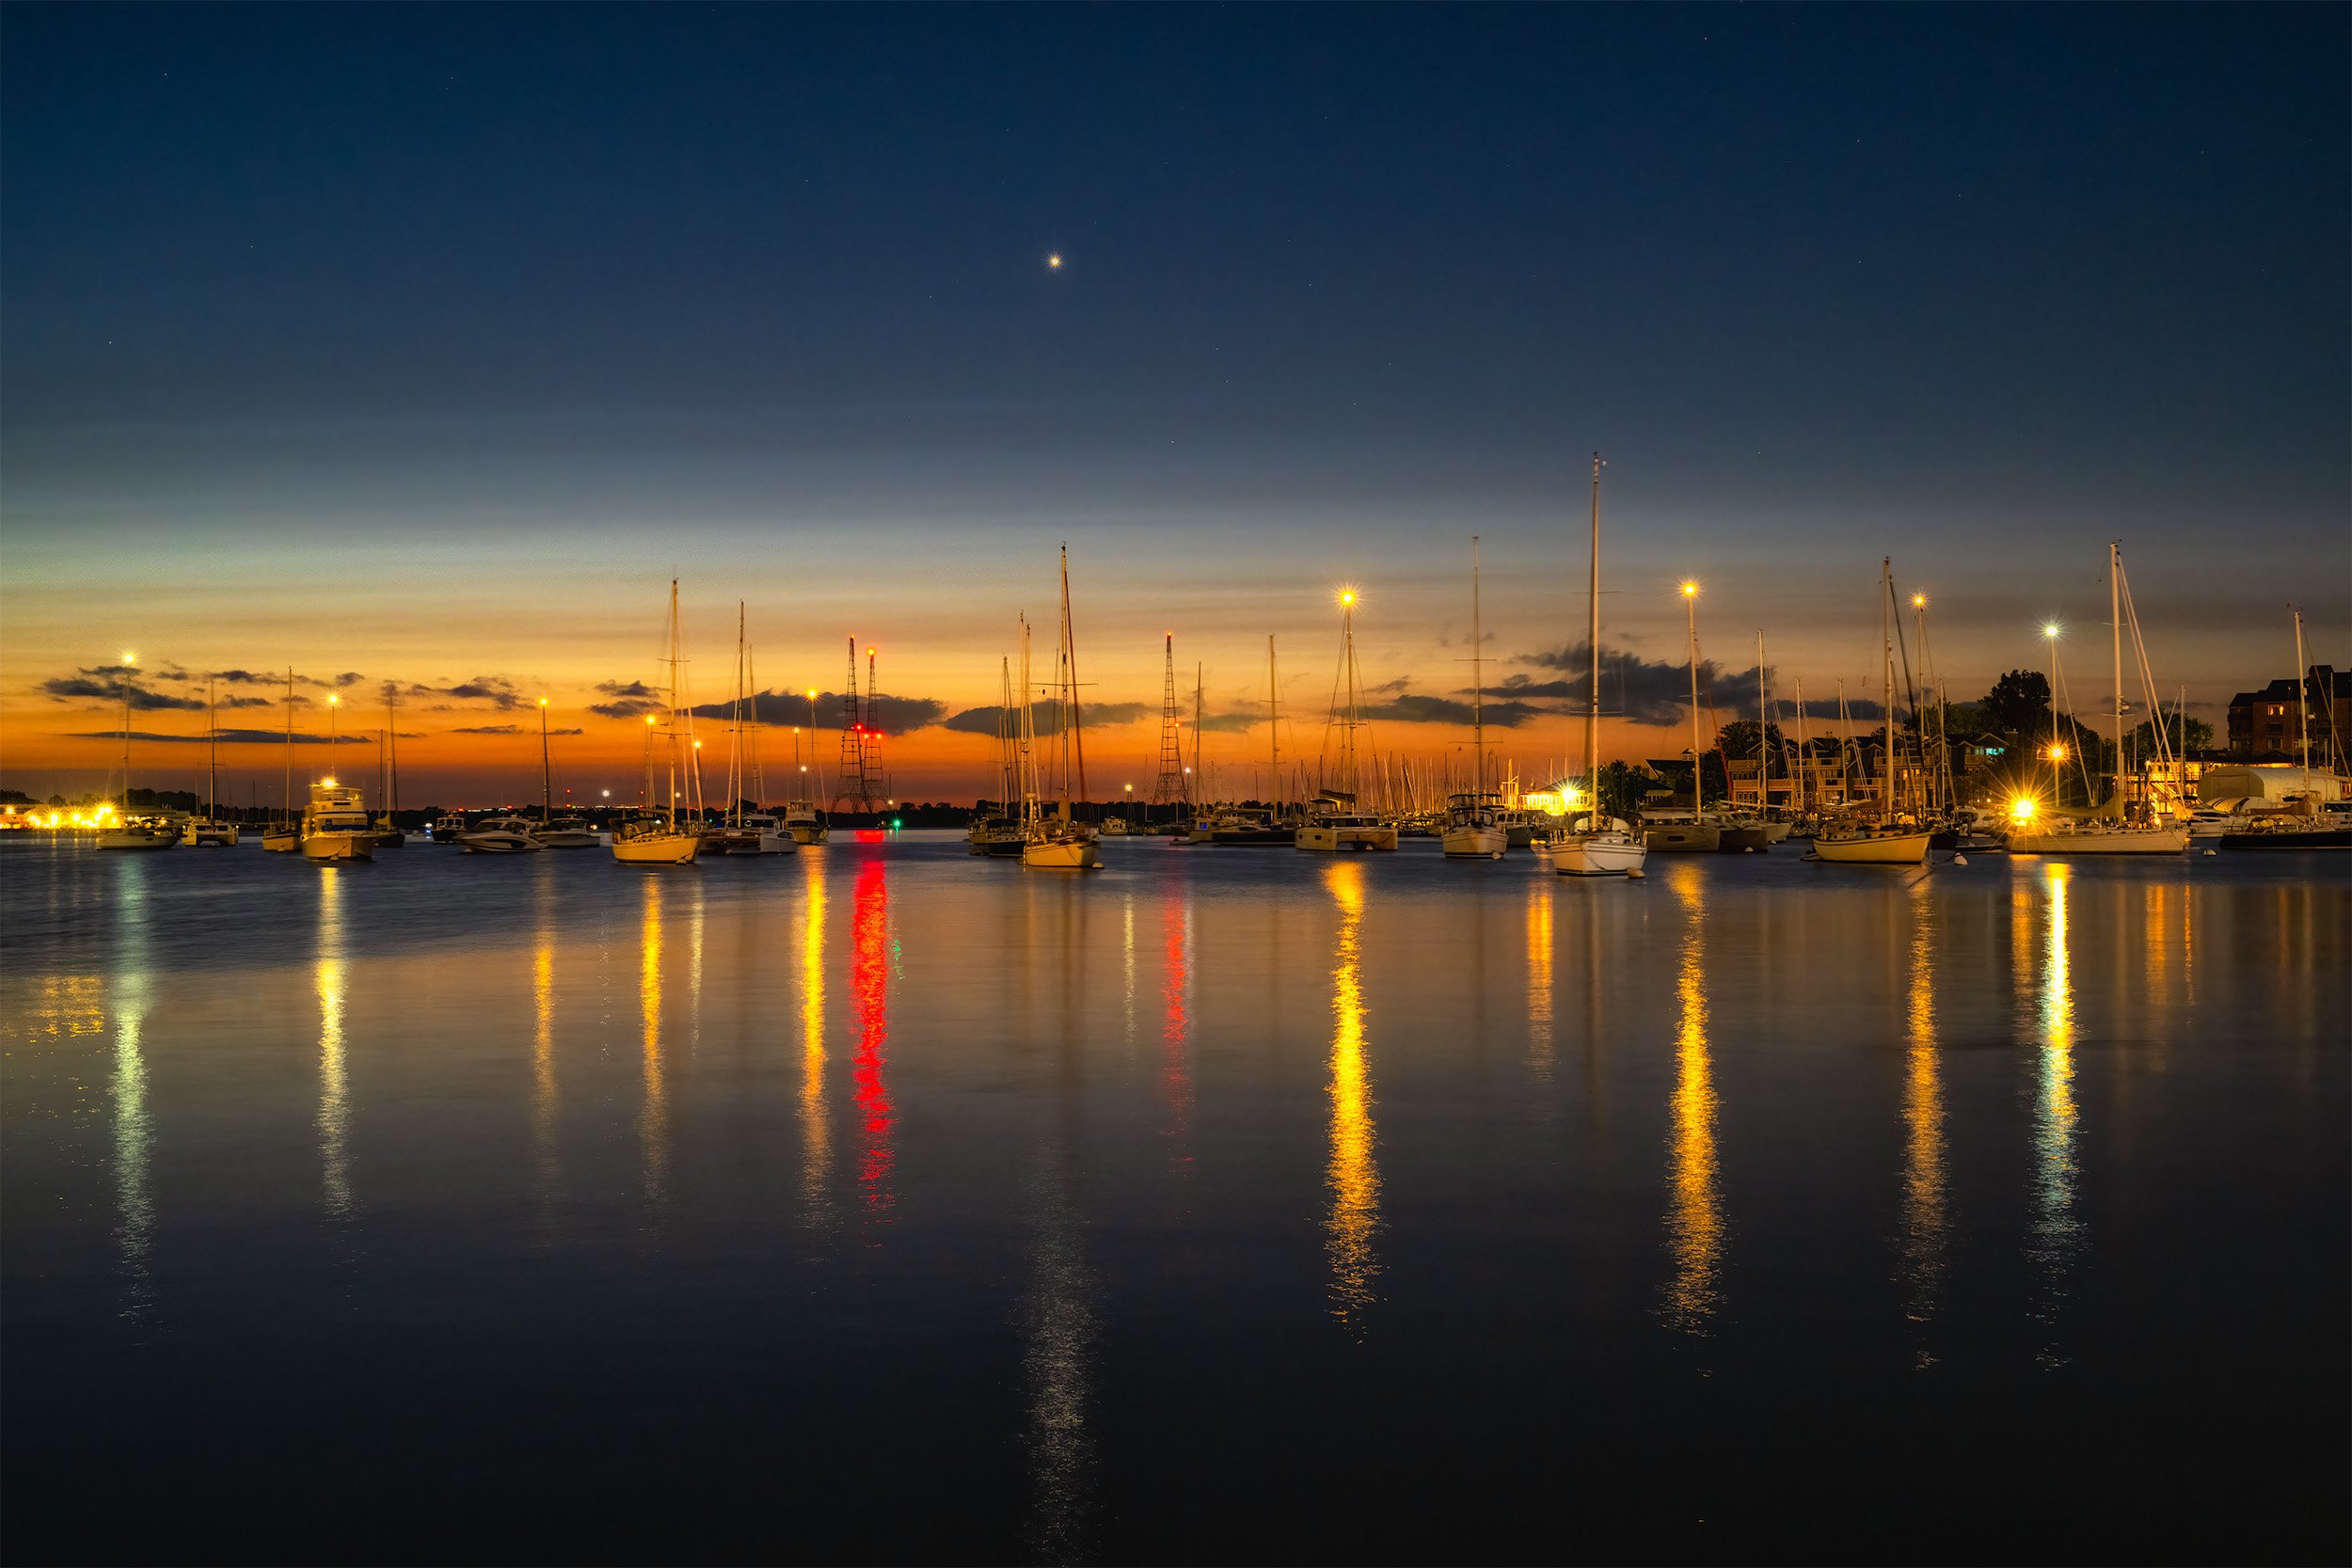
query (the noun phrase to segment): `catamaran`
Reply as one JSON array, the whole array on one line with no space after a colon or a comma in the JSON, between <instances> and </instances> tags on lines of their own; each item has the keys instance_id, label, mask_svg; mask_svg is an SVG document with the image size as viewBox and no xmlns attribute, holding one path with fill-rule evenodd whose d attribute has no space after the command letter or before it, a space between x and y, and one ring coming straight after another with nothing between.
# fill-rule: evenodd
<instances>
[{"instance_id":1,"label":"catamaran","mask_svg":"<svg viewBox=\"0 0 2352 1568\"><path fill-rule=\"evenodd\" d=\"M1599 483L1602 459L1597 451L1593 457L1588 599L1588 641L1590 678L1583 743L1584 813L1570 819L1570 832L1553 841L1550 853L1553 869L1559 875L1594 876L1639 874L1646 859L1646 845L1622 820L1603 816L1598 792L1597 732L1599 717Z\"/></svg>"},{"instance_id":2,"label":"catamaran","mask_svg":"<svg viewBox=\"0 0 2352 1568\"><path fill-rule=\"evenodd\" d=\"M1501 859L1509 846L1508 832L1500 819L1498 796L1486 789L1483 733L1483 673L1479 538L1473 535L1473 629L1472 633L1474 766L1472 791L1451 795L1440 846L1446 857L1457 859Z\"/></svg>"},{"instance_id":3,"label":"catamaran","mask_svg":"<svg viewBox=\"0 0 2352 1568\"><path fill-rule=\"evenodd\" d=\"M613 856L619 863L647 865L685 864L694 863L702 844L701 831L683 826L677 821L678 778L678 740L676 719L679 708L679 666L682 661L676 579L672 579L664 660L668 675L661 734L667 766L668 786L656 817L632 824L614 833L612 843ZM653 795L654 774L649 757L647 791L649 801Z\"/></svg>"},{"instance_id":4,"label":"catamaran","mask_svg":"<svg viewBox=\"0 0 2352 1568\"><path fill-rule=\"evenodd\" d=\"M1065 544L1061 551L1059 631L1056 663L1057 807L1050 816L1043 810L1037 769L1034 702L1029 669L1029 631L1025 617L1020 625L1024 688L1022 718L1025 765L1023 865L1036 868L1075 870L1099 868L1098 830L1073 817L1073 771L1079 799L1085 794L1082 734Z\"/></svg>"}]
</instances>

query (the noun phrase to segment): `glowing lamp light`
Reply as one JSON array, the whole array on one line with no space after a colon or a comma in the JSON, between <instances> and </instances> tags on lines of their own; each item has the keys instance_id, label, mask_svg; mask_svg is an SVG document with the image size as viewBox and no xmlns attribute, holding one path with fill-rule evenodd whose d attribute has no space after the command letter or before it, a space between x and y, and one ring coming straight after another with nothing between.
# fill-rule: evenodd
<instances>
[{"instance_id":1,"label":"glowing lamp light","mask_svg":"<svg viewBox=\"0 0 2352 1568\"><path fill-rule=\"evenodd\" d=\"M135 657L134 653L127 651L121 657L121 663L126 666L135 665Z\"/></svg>"},{"instance_id":2,"label":"glowing lamp light","mask_svg":"<svg viewBox=\"0 0 2352 1568\"><path fill-rule=\"evenodd\" d=\"M2042 635L2047 639L2054 640L2059 635L2060 627L2057 623L2047 623L2042 628Z\"/></svg>"},{"instance_id":3,"label":"glowing lamp light","mask_svg":"<svg viewBox=\"0 0 2352 1568\"><path fill-rule=\"evenodd\" d=\"M1924 594L1915 594L1913 601L1915 608L1923 608L1927 601Z\"/></svg>"},{"instance_id":4,"label":"glowing lamp light","mask_svg":"<svg viewBox=\"0 0 2352 1568\"><path fill-rule=\"evenodd\" d=\"M1694 597L1698 591L1698 586L1695 582L1686 581L1680 585L1680 594L1686 598Z\"/></svg>"},{"instance_id":5,"label":"glowing lamp light","mask_svg":"<svg viewBox=\"0 0 2352 1568\"><path fill-rule=\"evenodd\" d=\"M336 782L332 776L328 776L322 781L324 786L328 787L335 787Z\"/></svg>"},{"instance_id":6,"label":"glowing lamp light","mask_svg":"<svg viewBox=\"0 0 2352 1568\"><path fill-rule=\"evenodd\" d=\"M340 704L340 696L335 694L330 694L327 700L330 705L335 705Z\"/></svg>"},{"instance_id":7,"label":"glowing lamp light","mask_svg":"<svg viewBox=\"0 0 2352 1568\"><path fill-rule=\"evenodd\" d=\"M645 721L648 726L653 726L656 722L656 716L648 714L645 718Z\"/></svg>"},{"instance_id":8,"label":"glowing lamp light","mask_svg":"<svg viewBox=\"0 0 2352 1568\"><path fill-rule=\"evenodd\" d=\"M2031 797L2022 796L2014 799L2010 802L2009 815L2011 822L2024 823L2032 820L2038 814L2038 802Z\"/></svg>"},{"instance_id":9,"label":"glowing lamp light","mask_svg":"<svg viewBox=\"0 0 2352 1568\"><path fill-rule=\"evenodd\" d=\"M545 709L548 705L548 700L544 697L538 700L538 705Z\"/></svg>"},{"instance_id":10,"label":"glowing lamp light","mask_svg":"<svg viewBox=\"0 0 2352 1568\"><path fill-rule=\"evenodd\" d=\"M2048 754L2053 761L2064 761L2067 756L2067 748L2062 745L2053 745L2049 750Z\"/></svg>"}]
</instances>

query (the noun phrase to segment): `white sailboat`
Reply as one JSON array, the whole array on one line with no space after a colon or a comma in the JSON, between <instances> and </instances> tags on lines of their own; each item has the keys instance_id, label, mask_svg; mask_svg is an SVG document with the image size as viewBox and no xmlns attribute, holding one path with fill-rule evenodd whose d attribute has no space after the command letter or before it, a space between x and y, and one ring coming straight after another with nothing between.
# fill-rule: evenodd
<instances>
[{"instance_id":1,"label":"white sailboat","mask_svg":"<svg viewBox=\"0 0 2352 1568\"><path fill-rule=\"evenodd\" d=\"M2185 825L2162 825L2153 821L2135 822L2124 820L2125 789L2122 634L2126 610L2119 542L2109 543L2115 767L2112 796L2090 815L2079 818L2058 813L2053 803L2047 827L2037 827L2029 820L2011 830L2008 845L2011 853L2054 856L2136 854L2181 854L2186 850L2191 833ZM2155 727L2158 745L2169 755L2169 742L2160 722ZM2134 618L2135 643L2138 642L2137 626ZM2045 815L2037 807L2033 816Z\"/></svg>"},{"instance_id":2,"label":"white sailboat","mask_svg":"<svg viewBox=\"0 0 2352 1568\"><path fill-rule=\"evenodd\" d=\"M678 668L681 658L676 579L672 579L664 660L668 674L662 730L669 784L657 820L642 821L612 835L612 854L619 863L645 865L687 864L695 862L703 839L700 831L680 826L676 816L678 759L676 719L678 708Z\"/></svg>"},{"instance_id":3,"label":"white sailboat","mask_svg":"<svg viewBox=\"0 0 2352 1568\"><path fill-rule=\"evenodd\" d=\"M1037 772L1033 692L1029 673L1029 639L1025 617L1021 626L1025 769L1023 865L1042 869L1079 870L1099 868L1099 841L1096 828L1073 818L1073 765L1079 798L1085 793L1082 736L1065 544L1061 550L1060 619L1056 668L1057 808L1052 815L1044 813Z\"/></svg>"},{"instance_id":4,"label":"white sailboat","mask_svg":"<svg viewBox=\"0 0 2352 1568\"><path fill-rule=\"evenodd\" d=\"M1602 460L1597 451L1593 459L1588 603L1588 643L1590 657L1590 681L1583 743L1584 815L1570 820L1570 832L1553 841L1550 859L1556 874L1570 876L1604 876L1639 874L1646 859L1647 846L1623 820L1602 816L1597 786L1597 727L1599 716L1599 536L1598 488Z\"/></svg>"},{"instance_id":5,"label":"white sailboat","mask_svg":"<svg viewBox=\"0 0 2352 1568\"><path fill-rule=\"evenodd\" d=\"M765 788L757 752L757 689L751 647L745 638L745 606L739 600L739 642L736 690L730 711L728 800L723 823L705 832L706 847L716 852L739 855L797 853L801 844L787 826L764 807ZM750 705L751 728L746 729L746 703Z\"/></svg>"},{"instance_id":6,"label":"white sailboat","mask_svg":"<svg viewBox=\"0 0 2352 1568\"><path fill-rule=\"evenodd\" d=\"M179 831L166 818L133 818L130 802L131 750L131 676L127 672L132 662L129 655L124 656L122 736L123 741L122 772L123 800L121 812L115 825L100 834L95 847L103 851L139 851L170 848L182 842Z\"/></svg>"},{"instance_id":7,"label":"white sailboat","mask_svg":"<svg viewBox=\"0 0 2352 1568\"><path fill-rule=\"evenodd\" d=\"M1816 837L1810 859L1830 863L1917 865L1926 862L1931 836L1928 830L1897 818L1893 798L1897 712L1893 698L1894 665L1891 617L1892 604L1891 560L1883 560L1882 617L1883 716L1888 738L1882 773L1879 815L1875 820L1851 820L1827 828Z\"/></svg>"},{"instance_id":8,"label":"white sailboat","mask_svg":"<svg viewBox=\"0 0 2352 1568\"><path fill-rule=\"evenodd\" d=\"M1445 828L1441 834L1441 848L1446 857L1459 859L1501 859L1509 846L1508 832L1501 820L1497 797L1486 789L1483 733L1483 628L1481 616L1479 539L1473 535L1473 696L1474 768L1472 791L1450 796Z\"/></svg>"},{"instance_id":9,"label":"white sailboat","mask_svg":"<svg viewBox=\"0 0 2352 1568\"><path fill-rule=\"evenodd\" d=\"M195 847L208 846L234 847L238 840L237 825L220 820L217 806L217 746L216 690L214 683L208 680L207 707L208 772L206 811L203 817L186 824L183 831L184 841Z\"/></svg>"}]
</instances>

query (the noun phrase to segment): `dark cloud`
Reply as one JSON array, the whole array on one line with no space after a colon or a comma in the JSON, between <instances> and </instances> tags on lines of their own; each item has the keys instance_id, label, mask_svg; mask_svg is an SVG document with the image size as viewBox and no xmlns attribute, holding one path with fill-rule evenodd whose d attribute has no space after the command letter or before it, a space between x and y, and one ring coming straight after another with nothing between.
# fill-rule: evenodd
<instances>
[{"instance_id":1,"label":"dark cloud","mask_svg":"<svg viewBox=\"0 0 2352 1568\"><path fill-rule=\"evenodd\" d=\"M1264 716L1245 711L1234 711L1222 714L1204 716L1196 726L1205 733L1244 733L1264 721Z\"/></svg>"},{"instance_id":2,"label":"dark cloud","mask_svg":"<svg viewBox=\"0 0 2352 1568\"><path fill-rule=\"evenodd\" d=\"M1669 724L1688 717L1691 673L1688 663L1647 660L1624 650L1609 650L1604 644L1601 675L1602 713L1652 724ZM1501 689L1510 697L1535 696L1563 699L1579 708L1588 700L1589 643L1581 641L1560 648L1518 656L1516 661L1565 673L1564 680L1538 682L1520 674L1507 678ZM1742 691L1753 701L1757 678L1757 669L1729 670L1704 658L1698 667L1701 704L1712 699L1718 709L1736 707Z\"/></svg>"},{"instance_id":3,"label":"dark cloud","mask_svg":"<svg viewBox=\"0 0 2352 1568\"><path fill-rule=\"evenodd\" d=\"M606 695L618 698L659 699L660 693L640 681L632 680L628 682L607 681L597 683L594 689Z\"/></svg>"},{"instance_id":4,"label":"dark cloud","mask_svg":"<svg viewBox=\"0 0 2352 1568\"><path fill-rule=\"evenodd\" d=\"M662 711L662 704L656 698L627 698L615 702L590 705L588 711L610 719L629 719Z\"/></svg>"},{"instance_id":5,"label":"dark cloud","mask_svg":"<svg viewBox=\"0 0 2352 1568\"><path fill-rule=\"evenodd\" d=\"M205 705L200 698L178 696L157 691L142 684L123 682L118 671L110 673L103 671L84 673L73 676L53 678L40 684L40 691L61 701L103 701L119 705L127 696L133 711L204 711Z\"/></svg>"},{"instance_id":6,"label":"dark cloud","mask_svg":"<svg viewBox=\"0 0 2352 1568\"><path fill-rule=\"evenodd\" d=\"M225 728L218 731L218 742L223 745L286 744L289 736L281 730ZM204 732L179 734L140 732L134 730L130 736L135 741L178 744L203 744L209 738ZM119 729L106 731L73 732L71 737L121 740L124 733ZM328 745L327 736L295 732L291 738L294 745ZM340 746L374 744L373 738L353 736L337 736L333 743ZM404 738L417 738L404 734Z\"/></svg>"},{"instance_id":7,"label":"dark cloud","mask_svg":"<svg viewBox=\"0 0 2352 1568\"><path fill-rule=\"evenodd\" d=\"M1114 725L1132 722L1156 710L1141 703L1081 704L1081 721L1089 725ZM946 729L994 736L998 732L999 716L1006 710L996 705L963 710L944 721ZM1046 698L1032 705L1036 734L1041 737L1059 735L1063 723L1059 701Z\"/></svg>"},{"instance_id":8,"label":"dark cloud","mask_svg":"<svg viewBox=\"0 0 2352 1568\"><path fill-rule=\"evenodd\" d=\"M206 678L230 685L282 686L286 676L272 673L256 673L241 669L230 669L207 673Z\"/></svg>"},{"instance_id":9,"label":"dark cloud","mask_svg":"<svg viewBox=\"0 0 2352 1568\"><path fill-rule=\"evenodd\" d=\"M513 736L522 733L520 725L511 724L455 727L450 733L457 735L500 736Z\"/></svg>"},{"instance_id":10,"label":"dark cloud","mask_svg":"<svg viewBox=\"0 0 2352 1568\"><path fill-rule=\"evenodd\" d=\"M935 700L877 694L872 700L872 709L865 721L884 735L903 734L940 722L948 712L945 704ZM803 695L787 693L761 693L763 700L772 700L774 706L763 705L759 711L761 721L772 724L807 723L809 700ZM842 696L822 691L817 699L819 726L836 730L842 722Z\"/></svg>"},{"instance_id":11,"label":"dark cloud","mask_svg":"<svg viewBox=\"0 0 2352 1568\"><path fill-rule=\"evenodd\" d=\"M1472 721L1472 710L1470 702L1407 694L1387 703L1363 709L1366 720L1388 721L1442 723L1468 727ZM1545 715L1551 711L1528 703L1505 700L1484 704L1484 722L1494 727L1515 728L1532 718Z\"/></svg>"}]
</instances>

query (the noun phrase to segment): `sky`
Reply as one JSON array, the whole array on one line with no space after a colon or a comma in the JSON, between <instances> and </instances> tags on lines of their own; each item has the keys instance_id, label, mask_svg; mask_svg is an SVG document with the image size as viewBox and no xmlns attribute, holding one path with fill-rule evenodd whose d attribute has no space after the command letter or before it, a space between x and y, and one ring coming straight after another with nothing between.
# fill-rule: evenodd
<instances>
[{"instance_id":1,"label":"sky","mask_svg":"<svg viewBox=\"0 0 2352 1568\"><path fill-rule=\"evenodd\" d=\"M10 7L0 40L0 784L40 794L105 788L121 752L120 657L135 653L133 781L182 788L202 776L207 675L228 730L282 733L289 666L303 774L326 768L326 708L372 740L393 691L406 802L535 795L540 697L562 786L633 791L672 579L679 579L693 703L731 696L739 602L755 655L769 777L792 765L793 692L841 690L850 639L876 646L898 794L965 800L988 788L1000 666L1025 611L1050 647L1067 542L1094 795L1154 779L1166 632L1210 722L1201 751L1234 794L1266 757L1267 636L1275 637L1286 756L1320 748L1339 655L1339 587L1358 589L1358 652L1383 753L1463 757L1476 535L1489 744L1531 778L1579 754L1591 454L1602 451L1605 752L1667 757L1687 743L1687 578L1714 720L1755 712L1758 633L1776 700L1867 699L1877 679L1881 559L1928 608L1934 671L1956 701L2047 657L2051 620L2077 706L2108 701L2106 542L2119 538L2156 683L2217 725L2229 695L2290 673L2296 602L2313 660L2352 665L2352 106L2344 7L2252 7L1230 8ZM287 752L257 735L224 749L231 801L273 797Z\"/></svg>"}]
</instances>

